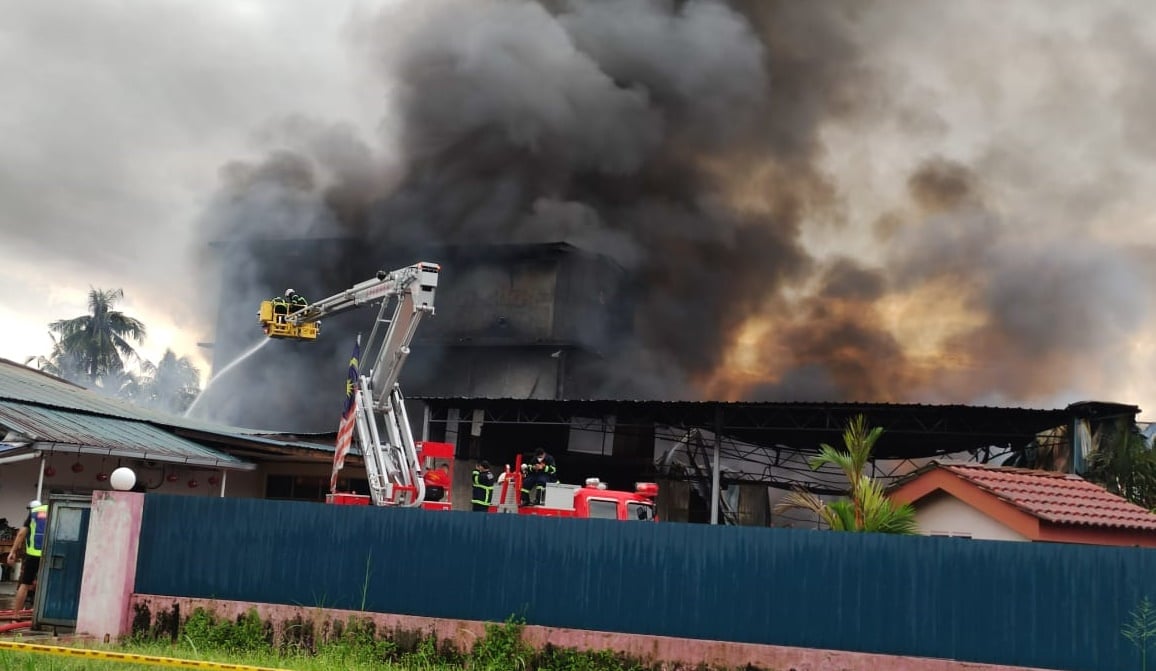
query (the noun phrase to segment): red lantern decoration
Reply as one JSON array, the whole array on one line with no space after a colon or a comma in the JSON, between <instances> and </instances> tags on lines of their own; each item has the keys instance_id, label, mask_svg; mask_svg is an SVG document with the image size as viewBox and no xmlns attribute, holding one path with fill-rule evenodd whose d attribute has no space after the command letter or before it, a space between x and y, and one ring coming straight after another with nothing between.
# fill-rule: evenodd
<instances>
[{"instance_id":1,"label":"red lantern decoration","mask_svg":"<svg viewBox=\"0 0 1156 671\"><path fill-rule=\"evenodd\" d=\"M96 480L102 482L109 480L109 474L102 471L96 475Z\"/></svg>"},{"instance_id":2,"label":"red lantern decoration","mask_svg":"<svg viewBox=\"0 0 1156 671\"><path fill-rule=\"evenodd\" d=\"M217 485L219 481L217 477L218 476L212 475L208 477L208 484L211 485Z\"/></svg>"},{"instance_id":3,"label":"red lantern decoration","mask_svg":"<svg viewBox=\"0 0 1156 671\"><path fill-rule=\"evenodd\" d=\"M195 479L190 479L187 484L189 488L195 488L199 485L198 481L194 478Z\"/></svg>"},{"instance_id":4,"label":"red lantern decoration","mask_svg":"<svg viewBox=\"0 0 1156 671\"><path fill-rule=\"evenodd\" d=\"M77 473L81 473L84 469L84 465L79 462L74 463L71 467L72 472Z\"/></svg>"},{"instance_id":5,"label":"red lantern decoration","mask_svg":"<svg viewBox=\"0 0 1156 671\"><path fill-rule=\"evenodd\" d=\"M177 474L175 473L171 473L166 476L166 480L171 483L177 482L179 478Z\"/></svg>"},{"instance_id":6,"label":"red lantern decoration","mask_svg":"<svg viewBox=\"0 0 1156 671\"><path fill-rule=\"evenodd\" d=\"M56 472L55 468L51 466L47 466L44 471L44 475L47 477L51 477L55 476Z\"/></svg>"}]
</instances>

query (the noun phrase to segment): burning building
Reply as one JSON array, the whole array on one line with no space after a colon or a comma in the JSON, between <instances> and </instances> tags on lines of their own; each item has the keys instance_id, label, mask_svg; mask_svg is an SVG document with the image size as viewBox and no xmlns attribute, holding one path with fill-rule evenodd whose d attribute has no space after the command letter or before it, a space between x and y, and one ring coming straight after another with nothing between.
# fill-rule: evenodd
<instances>
[{"instance_id":1,"label":"burning building","mask_svg":"<svg viewBox=\"0 0 1156 671\"><path fill-rule=\"evenodd\" d=\"M1048 402L1105 385L1127 362L1112 354L1126 347L1144 320L1137 268L1111 241L1043 235L1035 217L1009 218L996 206L986 173L1000 174L1004 191L1018 184L1032 203L1051 202L1028 171L996 151L982 158L947 153L942 117L908 92L907 71L873 60L891 12L910 18L912 9L886 3L799 3L758 0L614 3L581 1L433 0L400 4L355 18L345 36L383 98L377 126L365 130L340 120L285 118L264 129L265 154L224 167L221 189L205 214L204 241L219 241L204 268L221 285L215 358L218 366L261 339L252 317L258 302L291 286L311 297L329 295L384 269L430 260L445 268L436 317L423 324L402 381L406 394L546 397L971 403ZM371 316L355 313L328 320L319 343L273 343L216 383L203 411L235 424L330 426L340 407L342 378L353 337ZM917 139L879 175L873 158L855 162L830 140L898 125L900 137ZM887 189L861 188L880 179Z\"/></svg>"},{"instance_id":2,"label":"burning building","mask_svg":"<svg viewBox=\"0 0 1156 671\"><path fill-rule=\"evenodd\" d=\"M383 269L402 267L422 258L442 264L435 317L422 322L404 372L404 390L408 395L546 399L593 396L598 392L605 355L631 334L628 279L613 261L564 243L373 250L350 238L217 245L226 286L267 287L266 294L276 294L290 287L313 299L337 293ZM254 383L271 391L260 394L221 392L206 394L206 411L236 421L255 416L273 422L293 421L299 430L330 430L343 387L345 362L357 334L368 335L376 311L367 309L324 320L320 340L308 343L278 341L267 344L236 372L246 384L225 384L225 389L247 389ZM256 304L270 295L224 291L219 297L213 368L220 370L263 337L252 315ZM262 410L285 388L317 390L291 406L288 399L270 414ZM338 271L321 276L302 271L318 259L346 258L351 261Z\"/></svg>"}]
</instances>

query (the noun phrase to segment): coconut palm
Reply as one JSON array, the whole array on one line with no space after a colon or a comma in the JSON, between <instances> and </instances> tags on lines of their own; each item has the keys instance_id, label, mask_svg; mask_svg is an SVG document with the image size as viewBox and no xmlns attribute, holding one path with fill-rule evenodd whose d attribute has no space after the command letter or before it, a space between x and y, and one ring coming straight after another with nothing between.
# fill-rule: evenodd
<instances>
[{"instance_id":1,"label":"coconut palm","mask_svg":"<svg viewBox=\"0 0 1156 671\"><path fill-rule=\"evenodd\" d=\"M146 361L141 364L142 374L128 391L127 395L138 404L175 414L183 413L195 400L200 391L200 372L188 357L177 357L171 349L167 349L158 364L154 365L150 362Z\"/></svg>"},{"instance_id":2,"label":"coconut palm","mask_svg":"<svg viewBox=\"0 0 1156 671\"><path fill-rule=\"evenodd\" d=\"M828 503L812 493L798 487L788 493L774 509L778 513L794 509L813 511L831 530L910 534L918 533L913 508L908 505L897 505L887 497L883 485L864 473L874 446L883 432L882 427L868 428L864 415L858 415L849 422L843 434L844 449L840 450L826 444L821 444L819 453L808 462L813 471L829 464L840 469L849 480L848 499Z\"/></svg>"},{"instance_id":3,"label":"coconut palm","mask_svg":"<svg viewBox=\"0 0 1156 671\"><path fill-rule=\"evenodd\" d=\"M69 380L75 381L84 378L81 364L76 358L64 352L61 347L60 342L51 332L49 336L53 344L51 353L47 357L42 355L25 358L25 365L35 364L35 368L46 373Z\"/></svg>"},{"instance_id":4,"label":"coconut palm","mask_svg":"<svg viewBox=\"0 0 1156 671\"><path fill-rule=\"evenodd\" d=\"M113 309L115 303L123 297L123 291L91 289L88 296L89 313L75 318L55 321L49 325L50 331L59 336L52 358L62 373L81 376L74 381L86 381L94 385L102 385L102 379L117 377L125 371L126 360L140 360L131 342L142 344L147 330L142 322Z\"/></svg>"}]
</instances>

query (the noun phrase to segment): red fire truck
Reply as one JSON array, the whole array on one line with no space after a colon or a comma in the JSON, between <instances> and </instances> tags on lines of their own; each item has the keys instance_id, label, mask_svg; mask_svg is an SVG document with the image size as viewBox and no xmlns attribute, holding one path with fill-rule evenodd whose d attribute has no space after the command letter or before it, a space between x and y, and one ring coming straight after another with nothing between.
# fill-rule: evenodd
<instances>
[{"instance_id":1,"label":"red fire truck","mask_svg":"<svg viewBox=\"0 0 1156 671\"><path fill-rule=\"evenodd\" d=\"M555 483L546 484L544 500L540 505L526 505L521 495L523 476L520 454L513 469L508 468L501 474L495 487L491 512L516 512L520 514L541 516L656 521L655 505L658 489L656 483L636 483L634 492L610 490L597 478L588 478L583 486Z\"/></svg>"},{"instance_id":2,"label":"red fire truck","mask_svg":"<svg viewBox=\"0 0 1156 671\"><path fill-rule=\"evenodd\" d=\"M542 505L526 505L521 495L523 477L520 454L513 468L508 468L500 475L493 491L493 504L488 512L557 517L612 519L635 521L656 521L655 504L658 489L656 483L636 483L634 492L610 490L596 478L588 478L583 486L558 483L548 483ZM453 444L418 440L416 444L423 469L428 473L444 468L451 483L455 461ZM371 496L336 492L327 497L327 502L343 505L372 505ZM453 509L452 487L446 487L443 494L434 501L428 496L421 504L422 509L446 511ZM426 488L427 495L431 489L427 479Z\"/></svg>"}]
</instances>

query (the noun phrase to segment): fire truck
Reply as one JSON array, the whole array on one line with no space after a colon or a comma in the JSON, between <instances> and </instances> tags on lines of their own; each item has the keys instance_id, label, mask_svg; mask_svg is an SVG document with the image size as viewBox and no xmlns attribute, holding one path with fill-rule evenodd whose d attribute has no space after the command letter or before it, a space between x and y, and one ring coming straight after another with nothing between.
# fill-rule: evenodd
<instances>
[{"instance_id":1,"label":"fire truck","mask_svg":"<svg viewBox=\"0 0 1156 671\"><path fill-rule=\"evenodd\" d=\"M655 501L658 490L656 483L636 482L634 492L610 490L597 478L587 478L583 486L558 483L546 483L544 499L540 505L528 505L521 494L524 472L519 454L512 469L508 468L498 479L490 511L542 516L611 519L630 521L658 521L655 512Z\"/></svg>"},{"instance_id":2,"label":"fire truck","mask_svg":"<svg viewBox=\"0 0 1156 671\"><path fill-rule=\"evenodd\" d=\"M420 507L431 510L452 510L452 474L455 460L453 444L414 440L398 381L417 328L424 316L434 316L434 301L440 266L434 263L421 262L389 272L379 270L374 277L344 291L312 303L293 305L291 288L285 292L286 298L261 302L257 320L268 338L314 342L319 337L323 318L364 306L379 305L379 310L360 360L373 362L369 367L358 365L358 381L353 392L356 436L366 470L369 495L332 492L325 499L331 504ZM520 455L499 477L490 511L531 515L654 521L655 483L637 483L634 492L608 490L599 480L589 478L583 486L549 483L541 505L530 505L521 494L523 473ZM440 492L427 491L427 477L435 469L445 469L445 485Z\"/></svg>"}]
</instances>

